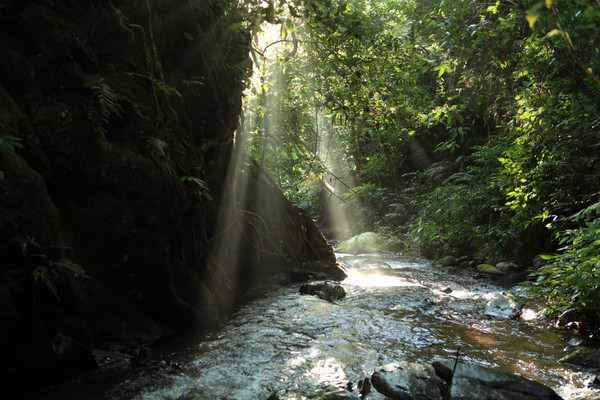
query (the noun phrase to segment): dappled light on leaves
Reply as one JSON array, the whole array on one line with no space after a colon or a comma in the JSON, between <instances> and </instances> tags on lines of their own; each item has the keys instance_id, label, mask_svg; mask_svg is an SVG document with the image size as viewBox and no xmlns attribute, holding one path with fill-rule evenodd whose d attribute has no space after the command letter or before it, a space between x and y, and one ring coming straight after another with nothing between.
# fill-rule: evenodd
<instances>
[{"instance_id":1,"label":"dappled light on leaves","mask_svg":"<svg viewBox=\"0 0 600 400\"><path fill-rule=\"evenodd\" d=\"M509 261L519 267L517 279L527 279L528 267L536 269L530 288L550 301L545 311L561 313L573 307L585 314L592 325L597 318L598 288L598 205L599 81L594 71L600 70L598 26L600 15L597 5L550 1L520 2L478 2L466 1L424 2L360 1L294 3L280 7L254 41L255 77L245 96L245 130L250 140L247 151L292 201L319 222L332 239L375 229L401 237L408 247L414 246L424 255L433 259L451 255L463 269ZM407 282L368 274L349 271L350 279L358 285L403 287ZM458 290L451 296L467 299L477 293Z\"/></svg>"}]
</instances>

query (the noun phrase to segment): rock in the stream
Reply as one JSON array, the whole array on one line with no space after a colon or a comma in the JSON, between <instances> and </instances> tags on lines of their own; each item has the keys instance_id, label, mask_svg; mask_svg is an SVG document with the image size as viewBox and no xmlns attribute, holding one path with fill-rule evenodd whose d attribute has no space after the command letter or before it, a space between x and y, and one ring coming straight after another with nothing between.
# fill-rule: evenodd
<instances>
[{"instance_id":1,"label":"rock in the stream","mask_svg":"<svg viewBox=\"0 0 600 400\"><path fill-rule=\"evenodd\" d=\"M451 256L446 256L434 261L434 265L447 266L455 266L459 265L459 263L455 257Z\"/></svg>"},{"instance_id":2,"label":"rock in the stream","mask_svg":"<svg viewBox=\"0 0 600 400\"><path fill-rule=\"evenodd\" d=\"M373 232L364 232L345 241L339 244L337 248L338 252L358 254L356 253L375 253L381 251L394 251L398 250L402 247L400 241L397 239Z\"/></svg>"},{"instance_id":3,"label":"rock in the stream","mask_svg":"<svg viewBox=\"0 0 600 400\"><path fill-rule=\"evenodd\" d=\"M513 262L508 261L506 262L501 262L497 263L495 267L500 271L503 273L508 274L513 274L517 272L519 268L519 265Z\"/></svg>"},{"instance_id":4,"label":"rock in the stream","mask_svg":"<svg viewBox=\"0 0 600 400\"><path fill-rule=\"evenodd\" d=\"M300 287L300 293L303 294L313 295L317 296L322 299L329 301L339 300L347 295L344 289L341 285L328 282L311 282L304 284Z\"/></svg>"},{"instance_id":5,"label":"rock in the stream","mask_svg":"<svg viewBox=\"0 0 600 400\"><path fill-rule=\"evenodd\" d=\"M504 273L495 266L490 264L479 264L477 267L478 271L485 273L496 275L503 275Z\"/></svg>"},{"instance_id":6,"label":"rock in the stream","mask_svg":"<svg viewBox=\"0 0 600 400\"><path fill-rule=\"evenodd\" d=\"M559 362L567 363L582 366L584 367L600 369L600 349L585 347L581 347L567 355L559 360Z\"/></svg>"},{"instance_id":7,"label":"rock in the stream","mask_svg":"<svg viewBox=\"0 0 600 400\"><path fill-rule=\"evenodd\" d=\"M507 319L515 319L519 317L522 313L523 305L518 303L514 298L514 296L503 294L505 293L500 293L497 295L487 303L485 314L493 317Z\"/></svg>"},{"instance_id":8,"label":"rock in the stream","mask_svg":"<svg viewBox=\"0 0 600 400\"><path fill-rule=\"evenodd\" d=\"M486 367L459 363L456 368L452 381L451 392L451 400L478 400L482 399L497 400L530 400L534 399L557 400L562 399L554 390L538 382L507 372ZM455 361L437 361L432 364L438 376L446 381L450 381Z\"/></svg>"},{"instance_id":9,"label":"rock in the stream","mask_svg":"<svg viewBox=\"0 0 600 400\"><path fill-rule=\"evenodd\" d=\"M342 388L337 387L333 386L329 386L319 391L309 398L312 400L361 400L358 396Z\"/></svg>"},{"instance_id":10,"label":"rock in the stream","mask_svg":"<svg viewBox=\"0 0 600 400\"><path fill-rule=\"evenodd\" d=\"M441 399L441 395L440 388L443 383L436 375L434 368L432 366L415 363L405 362L396 362L379 368L373 373L371 381L373 386L377 391L394 400L408 400Z\"/></svg>"}]
</instances>

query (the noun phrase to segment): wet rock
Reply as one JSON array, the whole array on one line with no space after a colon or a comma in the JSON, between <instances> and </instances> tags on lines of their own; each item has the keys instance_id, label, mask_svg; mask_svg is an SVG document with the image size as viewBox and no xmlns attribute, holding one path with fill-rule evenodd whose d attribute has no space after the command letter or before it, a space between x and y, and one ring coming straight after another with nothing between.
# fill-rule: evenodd
<instances>
[{"instance_id":1,"label":"wet rock","mask_svg":"<svg viewBox=\"0 0 600 400\"><path fill-rule=\"evenodd\" d=\"M497 269L503 273L509 274L513 274L517 272L518 272L519 266L519 265L513 262L501 262L496 264L496 269Z\"/></svg>"},{"instance_id":2,"label":"wet rock","mask_svg":"<svg viewBox=\"0 0 600 400\"><path fill-rule=\"evenodd\" d=\"M483 399L506 400L527 400L536 399L561 400L560 396L550 388L542 384L526 378L503 371L481 366L458 363L452 380L450 399L478 400ZM454 361L436 361L432 365L437 375L448 383L451 379Z\"/></svg>"},{"instance_id":3,"label":"wet rock","mask_svg":"<svg viewBox=\"0 0 600 400\"><path fill-rule=\"evenodd\" d=\"M365 398L371 391L371 383L369 379L370 378L363 378L365 379L359 381L357 385L357 390L359 391L359 395L363 398Z\"/></svg>"},{"instance_id":4,"label":"wet rock","mask_svg":"<svg viewBox=\"0 0 600 400\"><path fill-rule=\"evenodd\" d=\"M355 254L360 253L374 253L383 250L397 250L401 243L396 239L387 237L387 236L373 232L365 232L351 238L339 244L337 248L338 252Z\"/></svg>"},{"instance_id":5,"label":"wet rock","mask_svg":"<svg viewBox=\"0 0 600 400\"><path fill-rule=\"evenodd\" d=\"M339 300L346 296L346 293L344 289L341 285L328 282L313 282L304 284L300 288L300 294L315 295L322 299L329 301Z\"/></svg>"},{"instance_id":6,"label":"wet rock","mask_svg":"<svg viewBox=\"0 0 600 400\"><path fill-rule=\"evenodd\" d=\"M517 302L512 295L507 295L501 292L488 302L486 307L485 314L496 318L509 319L515 319L519 317L522 313L523 305Z\"/></svg>"},{"instance_id":7,"label":"wet rock","mask_svg":"<svg viewBox=\"0 0 600 400\"><path fill-rule=\"evenodd\" d=\"M336 280L339 281L344 280L347 276L342 265L334 261L324 260L317 260L319 261L309 262L304 264L302 268L307 271L313 276L319 279L319 277Z\"/></svg>"},{"instance_id":8,"label":"wet rock","mask_svg":"<svg viewBox=\"0 0 600 400\"><path fill-rule=\"evenodd\" d=\"M447 266L455 266L459 265L459 264L456 258L452 256L446 256L440 259L439 259L434 262L434 265Z\"/></svg>"},{"instance_id":9,"label":"wet rock","mask_svg":"<svg viewBox=\"0 0 600 400\"><path fill-rule=\"evenodd\" d=\"M600 349L594 348L585 347L581 347L566 356L560 359L559 362L567 363L582 366L584 367L600 369Z\"/></svg>"},{"instance_id":10,"label":"wet rock","mask_svg":"<svg viewBox=\"0 0 600 400\"><path fill-rule=\"evenodd\" d=\"M443 289L442 288L442 292L448 294L452 293L453 292L452 288L448 287L447 287Z\"/></svg>"},{"instance_id":11,"label":"wet rock","mask_svg":"<svg viewBox=\"0 0 600 400\"><path fill-rule=\"evenodd\" d=\"M434 368L432 366L415 363L405 362L397 362L380 367L373 373L371 381L374 388L379 392L391 399L396 400L441 399L441 395L440 388L443 383L436 375Z\"/></svg>"},{"instance_id":12,"label":"wet rock","mask_svg":"<svg viewBox=\"0 0 600 400\"><path fill-rule=\"evenodd\" d=\"M326 388L319 391L309 398L312 400L361 400L358 396L352 393L345 389L337 387L331 386L326 387Z\"/></svg>"},{"instance_id":13,"label":"wet rock","mask_svg":"<svg viewBox=\"0 0 600 400\"><path fill-rule=\"evenodd\" d=\"M500 275L505 274L495 266L490 264L479 264L477 267L478 271L489 274L498 275Z\"/></svg>"}]
</instances>

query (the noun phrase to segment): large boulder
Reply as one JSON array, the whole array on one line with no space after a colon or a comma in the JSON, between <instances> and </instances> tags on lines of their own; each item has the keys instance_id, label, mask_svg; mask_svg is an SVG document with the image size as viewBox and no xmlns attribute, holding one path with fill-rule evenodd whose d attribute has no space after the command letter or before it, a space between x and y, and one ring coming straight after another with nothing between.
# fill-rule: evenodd
<instances>
[{"instance_id":1,"label":"large boulder","mask_svg":"<svg viewBox=\"0 0 600 400\"><path fill-rule=\"evenodd\" d=\"M354 254L363 253L375 253L381 251L393 251L398 250L401 246L399 240L376 232L364 232L340 243L337 248L337 251L343 253L350 253Z\"/></svg>"},{"instance_id":2,"label":"large boulder","mask_svg":"<svg viewBox=\"0 0 600 400\"><path fill-rule=\"evenodd\" d=\"M440 389L443 383L436 375L436 372L432 366L415 363L405 362L396 362L379 368L373 373L371 381L374 388L387 397L394 400L400 400L441 399L441 394Z\"/></svg>"},{"instance_id":3,"label":"large boulder","mask_svg":"<svg viewBox=\"0 0 600 400\"><path fill-rule=\"evenodd\" d=\"M451 389L450 398L454 400L478 400L482 399L491 400L530 400L535 399L560 400L561 398L555 391L542 384L515 374L487 367L458 363L453 375L454 361L436 361L432 365L438 376L447 382L451 382Z\"/></svg>"}]
</instances>

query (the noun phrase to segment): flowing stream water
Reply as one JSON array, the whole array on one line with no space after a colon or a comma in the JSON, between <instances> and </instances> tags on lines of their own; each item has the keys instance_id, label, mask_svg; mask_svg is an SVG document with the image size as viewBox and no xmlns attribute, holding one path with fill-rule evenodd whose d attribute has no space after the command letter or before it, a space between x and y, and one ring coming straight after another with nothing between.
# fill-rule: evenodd
<instances>
[{"instance_id":1,"label":"flowing stream water","mask_svg":"<svg viewBox=\"0 0 600 400\"><path fill-rule=\"evenodd\" d=\"M429 362L439 359L454 359L460 346L460 361L494 367L520 374L550 386L565 399L600 399L600 390L591 386L592 371L559 363L569 339L566 333L547 328L543 322L534 318L537 310L535 304L526 304L522 320L499 320L486 317L484 311L487 301L502 290L524 297L524 291L503 286L465 270L432 266L427 260L390 253L371 255L338 254L338 258L348 266L348 279L341 283L348 295L332 303L312 295L299 295L299 285L273 288L247 304L234 315L223 329L207 337L154 350L145 361L135 366L115 363L70 385L56 389L45 397L51 399L91 399L266 400L276 391L280 399L306 399L318 389L328 385L344 386L370 376L376 367L396 361ZM383 400L383 396L374 391L366 398L374 400Z\"/></svg>"}]
</instances>

